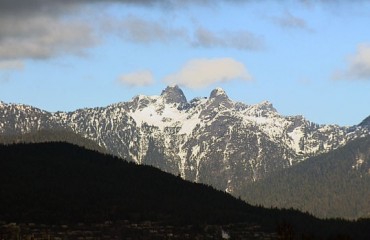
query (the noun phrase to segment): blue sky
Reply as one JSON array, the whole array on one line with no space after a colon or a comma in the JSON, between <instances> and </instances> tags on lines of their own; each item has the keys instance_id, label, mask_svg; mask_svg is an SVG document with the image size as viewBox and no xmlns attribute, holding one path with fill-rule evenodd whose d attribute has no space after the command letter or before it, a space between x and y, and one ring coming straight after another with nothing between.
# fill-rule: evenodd
<instances>
[{"instance_id":1,"label":"blue sky","mask_svg":"<svg viewBox=\"0 0 370 240\"><path fill-rule=\"evenodd\" d=\"M127 101L137 94L158 95L169 84L179 84L189 100L198 96L208 96L215 87L223 87L231 99L253 105L268 99L282 115L302 115L313 122L346 125L357 124L370 114L370 1L300 1L188 0L184 1L164 0L112 0L108 1L98 0L56 1L38 0L27 1L15 0L0 0L0 100L9 103L24 103L50 111L71 111L77 108L103 106L122 101Z\"/></svg>"}]
</instances>

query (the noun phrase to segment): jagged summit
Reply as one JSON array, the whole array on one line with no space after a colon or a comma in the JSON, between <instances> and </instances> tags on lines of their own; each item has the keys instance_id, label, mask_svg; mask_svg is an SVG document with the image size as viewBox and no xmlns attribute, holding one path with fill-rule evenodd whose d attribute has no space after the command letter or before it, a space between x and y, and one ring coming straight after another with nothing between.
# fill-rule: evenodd
<instances>
[{"instance_id":1,"label":"jagged summit","mask_svg":"<svg viewBox=\"0 0 370 240\"><path fill-rule=\"evenodd\" d=\"M226 95L227 96L226 92L221 88L219 87L213 90L212 91L210 95L210 98L214 98L218 96L222 96Z\"/></svg>"},{"instance_id":2,"label":"jagged summit","mask_svg":"<svg viewBox=\"0 0 370 240\"><path fill-rule=\"evenodd\" d=\"M359 126L364 127L370 128L370 116L369 116L363 120L359 125Z\"/></svg>"},{"instance_id":3,"label":"jagged summit","mask_svg":"<svg viewBox=\"0 0 370 240\"><path fill-rule=\"evenodd\" d=\"M248 110L247 108L248 115L254 116L257 117L268 117L273 115L278 114L277 110L274 108L272 103L268 101L263 101L263 102L253 105L249 106Z\"/></svg>"},{"instance_id":4,"label":"jagged summit","mask_svg":"<svg viewBox=\"0 0 370 240\"><path fill-rule=\"evenodd\" d=\"M187 103L187 100L183 92L179 87L178 85L174 85L172 86L168 86L162 91L161 95L164 99L166 103Z\"/></svg>"},{"instance_id":5,"label":"jagged summit","mask_svg":"<svg viewBox=\"0 0 370 240\"><path fill-rule=\"evenodd\" d=\"M277 112L277 111L274 107L272 103L268 101L264 101L256 105L258 107L261 109L268 111Z\"/></svg>"},{"instance_id":6,"label":"jagged summit","mask_svg":"<svg viewBox=\"0 0 370 240\"><path fill-rule=\"evenodd\" d=\"M215 89L210 93L210 95L209 99L218 99L229 100L229 99L226 93L222 88L219 87Z\"/></svg>"}]
</instances>

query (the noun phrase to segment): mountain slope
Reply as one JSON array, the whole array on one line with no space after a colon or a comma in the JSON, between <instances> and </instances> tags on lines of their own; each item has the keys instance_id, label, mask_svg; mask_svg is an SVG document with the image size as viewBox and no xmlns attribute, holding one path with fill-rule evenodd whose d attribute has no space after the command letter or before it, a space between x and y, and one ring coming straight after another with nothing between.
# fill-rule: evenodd
<instances>
[{"instance_id":1,"label":"mountain slope","mask_svg":"<svg viewBox=\"0 0 370 240\"><path fill-rule=\"evenodd\" d=\"M53 118L53 114L48 112L31 106L20 104L7 104L0 101L0 135L18 135L26 133L38 131L44 129L51 130L55 130L64 129L58 121Z\"/></svg>"},{"instance_id":2,"label":"mountain slope","mask_svg":"<svg viewBox=\"0 0 370 240\"><path fill-rule=\"evenodd\" d=\"M366 239L370 237L367 230L370 226L370 221L351 222L341 221L323 221L295 211L268 210L251 206L242 201L238 200L223 192L217 191L210 187L185 181L178 177L164 173L152 167L138 165L69 144L63 143L44 143L40 144L23 144L4 146L0 144L0 220L19 222L38 222L50 224L58 223L95 222L113 221L126 219L133 223L148 220L173 224L218 224L241 223L251 226L259 226L266 232L274 232L279 222L294 229L296 236L309 235L326 237L344 234L357 239Z\"/></svg>"},{"instance_id":3,"label":"mountain slope","mask_svg":"<svg viewBox=\"0 0 370 240\"><path fill-rule=\"evenodd\" d=\"M213 90L208 98L198 98L188 101L180 88L176 86L171 86L162 91L161 96L136 96L131 101L118 103L105 107L82 109L67 113L63 112L49 113L35 108L12 104L0 103L0 136L18 133L25 133L41 129L67 129L97 143L112 154L140 164L151 165L191 181L209 184L221 190L236 194L241 189L242 183L258 181L274 172L291 166L311 156L332 150L352 140L369 134L369 128L362 125L350 127L342 127L335 125L319 125L311 122L300 116L281 116L270 102L264 102L254 105L248 105L230 100L225 91L219 88Z\"/></svg>"},{"instance_id":4,"label":"mountain slope","mask_svg":"<svg viewBox=\"0 0 370 240\"><path fill-rule=\"evenodd\" d=\"M258 182L247 185L240 193L246 201L256 204L261 204L268 207L272 206L288 208L292 207L303 211L307 211L319 217L337 217L353 219L363 217L370 217L370 137L355 140L340 148L331 152L315 157L311 158L288 169L275 173L268 177Z\"/></svg>"}]
</instances>

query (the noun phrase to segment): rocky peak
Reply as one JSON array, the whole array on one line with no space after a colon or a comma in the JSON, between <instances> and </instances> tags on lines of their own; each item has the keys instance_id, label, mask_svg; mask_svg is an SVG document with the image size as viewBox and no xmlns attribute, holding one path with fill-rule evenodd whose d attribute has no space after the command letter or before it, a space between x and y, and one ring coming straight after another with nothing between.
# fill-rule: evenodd
<instances>
[{"instance_id":1,"label":"rocky peak","mask_svg":"<svg viewBox=\"0 0 370 240\"><path fill-rule=\"evenodd\" d=\"M217 88L213 90L212 91L210 95L210 99L219 98L224 98L228 99L228 97L225 91L221 88Z\"/></svg>"},{"instance_id":2,"label":"rocky peak","mask_svg":"<svg viewBox=\"0 0 370 240\"><path fill-rule=\"evenodd\" d=\"M363 121L358 125L362 127L369 128L370 130L370 116L369 116L363 120Z\"/></svg>"},{"instance_id":3,"label":"rocky peak","mask_svg":"<svg viewBox=\"0 0 370 240\"><path fill-rule=\"evenodd\" d=\"M142 95L138 95L134 97L131 102L131 109L135 110L140 109L142 109L146 107L150 104L150 100L149 97Z\"/></svg>"},{"instance_id":4,"label":"rocky peak","mask_svg":"<svg viewBox=\"0 0 370 240\"><path fill-rule=\"evenodd\" d=\"M276 112L278 111L274 108L272 103L268 101L264 101L260 103L255 106L258 106L259 109L267 111Z\"/></svg>"},{"instance_id":5,"label":"rocky peak","mask_svg":"<svg viewBox=\"0 0 370 240\"><path fill-rule=\"evenodd\" d=\"M209 98L210 101L220 103L231 103L231 102L225 91L221 88L217 88L213 90L212 91ZM227 104L229 108L231 105Z\"/></svg>"},{"instance_id":6,"label":"rocky peak","mask_svg":"<svg viewBox=\"0 0 370 240\"><path fill-rule=\"evenodd\" d=\"M273 106L271 102L267 101L264 101L258 104L252 105L247 108L247 111L248 115L258 117L267 117L271 115L269 114L276 114L277 112L277 111Z\"/></svg>"},{"instance_id":7,"label":"rocky peak","mask_svg":"<svg viewBox=\"0 0 370 240\"><path fill-rule=\"evenodd\" d=\"M209 108L214 109L219 107L220 106L226 107L227 108L231 108L232 106L232 102L228 97L225 91L221 88L215 88L211 93L208 102L210 103Z\"/></svg>"},{"instance_id":8,"label":"rocky peak","mask_svg":"<svg viewBox=\"0 0 370 240\"><path fill-rule=\"evenodd\" d=\"M176 103L183 104L188 102L183 92L178 86L179 85L175 85L173 86L167 86L165 90L162 91L161 96L164 99L165 103L171 103L169 104Z\"/></svg>"}]
</instances>

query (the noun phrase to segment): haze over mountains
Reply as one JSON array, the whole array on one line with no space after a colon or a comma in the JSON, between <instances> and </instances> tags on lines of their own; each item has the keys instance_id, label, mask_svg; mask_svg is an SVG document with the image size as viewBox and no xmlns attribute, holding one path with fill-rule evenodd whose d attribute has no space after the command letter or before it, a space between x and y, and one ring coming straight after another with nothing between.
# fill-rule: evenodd
<instances>
[{"instance_id":1,"label":"haze over mountains","mask_svg":"<svg viewBox=\"0 0 370 240\"><path fill-rule=\"evenodd\" d=\"M298 164L310 157L331 151L361 137L369 136L370 128L369 117L358 125L347 127L332 125L320 125L309 121L302 116L281 116L269 101L254 105L231 101L224 90L218 88L212 91L209 97L198 98L188 101L179 86L169 86L158 96L136 95L131 101L118 103L103 107L81 109L71 112L58 112L52 113L25 105L0 103L0 137L6 139L18 138L19 143L19 135L30 134L31 137L36 131L51 132L69 132L63 135L78 134L72 137L58 139L74 143L81 142L77 140L73 141L70 139L83 137L92 142L79 145L106 152L140 164L151 165L170 173L191 181L209 184L217 189L228 192L237 196L241 195L250 200L253 196L245 197L245 189L248 184L260 181L281 170ZM50 139L47 135L38 133L38 141L28 141L26 137L21 137L27 142L38 142L45 137L45 140ZM336 216L357 217L367 215L360 209L360 214ZM89 143L98 143L98 147ZM271 202L260 201L269 205ZM318 216L335 216L332 214ZM289 204L279 205L289 207ZM301 205L291 205L297 207Z\"/></svg>"}]
</instances>

